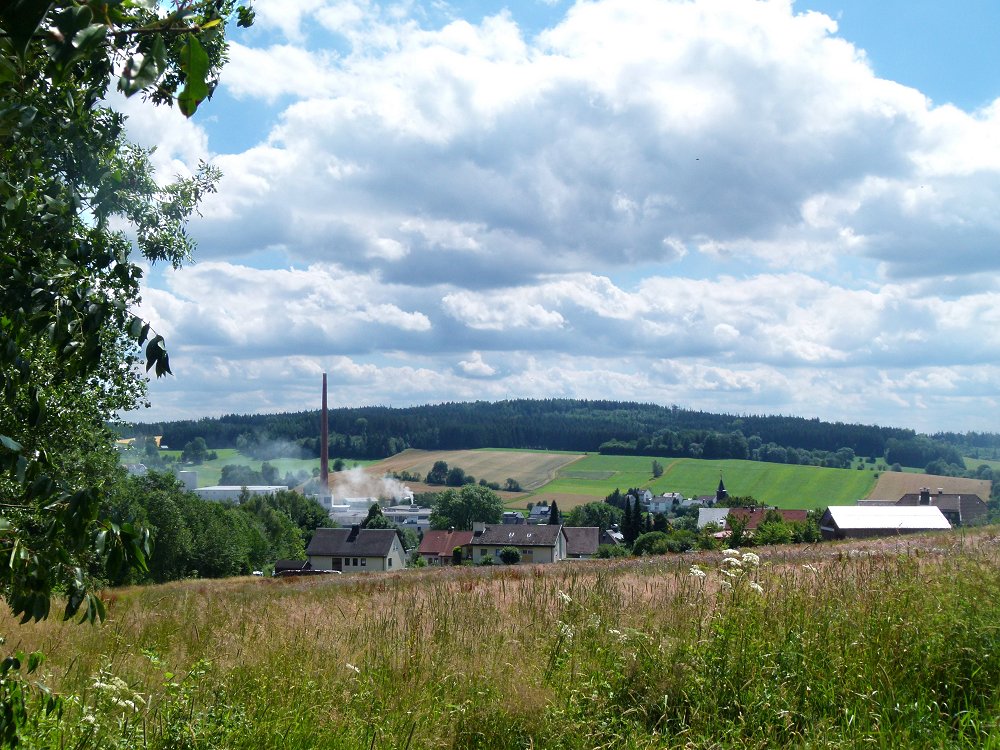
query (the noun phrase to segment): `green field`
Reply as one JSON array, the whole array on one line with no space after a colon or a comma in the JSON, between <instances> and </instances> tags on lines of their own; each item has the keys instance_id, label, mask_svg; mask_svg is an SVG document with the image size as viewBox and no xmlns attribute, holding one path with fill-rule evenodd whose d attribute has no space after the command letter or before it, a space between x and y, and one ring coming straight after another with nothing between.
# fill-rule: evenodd
<instances>
[{"instance_id":1,"label":"green field","mask_svg":"<svg viewBox=\"0 0 1000 750\"><path fill-rule=\"evenodd\" d=\"M223 467L227 465L238 465L249 466L256 470L260 469L263 461L244 455L235 449L214 449L218 456L215 460L207 461L200 465L182 466L182 469L196 471L198 476L198 487L218 485ZM267 462L276 467L281 477L290 472L294 474L300 471L304 471L311 476L314 468L319 469L319 459L304 459L276 458ZM345 467L365 466L376 462L367 460L345 459ZM167 450L160 453L164 455L169 454L179 461L182 452L178 450Z\"/></svg>"},{"instance_id":2,"label":"green field","mask_svg":"<svg viewBox=\"0 0 1000 750\"><path fill-rule=\"evenodd\" d=\"M986 459L982 459L970 457L964 457L965 467L968 469L973 470L977 469L980 465L985 465L991 468L996 473L1000 473L1000 460Z\"/></svg>"},{"instance_id":3,"label":"green field","mask_svg":"<svg viewBox=\"0 0 1000 750\"><path fill-rule=\"evenodd\" d=\"M678 491L687 497L714 494L721 475L730 494L735 496L750 495L764 503L787 508L811 508L834 504L851 504L869 494L876 480L873 472L737 460L702 460L686 458L657 458L664 468L664 475L654 480L651 471L653 457L590 455L557 474L557 478L535 492L534 496L543 500L547 494L589 496L599 500L617 488L624 490L630 487L650 488L655 494Z\"/></svg>"}]
</instances>

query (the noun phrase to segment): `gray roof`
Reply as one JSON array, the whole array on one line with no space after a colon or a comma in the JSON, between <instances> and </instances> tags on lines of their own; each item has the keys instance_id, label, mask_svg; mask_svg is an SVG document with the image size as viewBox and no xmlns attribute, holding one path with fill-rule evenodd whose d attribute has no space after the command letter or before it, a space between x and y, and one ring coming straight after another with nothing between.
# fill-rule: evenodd
<instances>
[{"instance_id":1,"label":"gray roof","mask_svg":"<svg viewBox=\"0 0 1000 750\"><path fill-rule=\"evenodd\" d=\"M697 527L700 529L712 523L719 525L723 529L726 525L726 519L731 509L726 507L703 508L699 508Z\"/></svg>"},{"instance_id":2,"label":"gray roof","mask_svg":"<svg viewBox=\"0 0 1000 750\"><path fill-rule=\"evenodd\" d=\"M829 506L828 511L829 516L840 530L851 529L867 530L884 529L897 529L903 531L950 529L951 525L937 507L933 506Z\"/></svg>"},{"instance_id":3,"label":"gray roof","mask_svg":"<svg viewBox=\"0 0 1000 750\"><path fill-rule=\"evenodd\" d=\"M986 515L988 511L986 504L978 495L971 493L956 494L950 493L930 493L929 498L929 504L939 508L945 513L957 514L962 523L968 523L973 522ZM917 506L921 505L920 493L906 493L894 504L900 506Z\"/></svg>"},{"instance_id":4,"label":"gray roof","mask_svg":"<svg viewBox=\"0 0 1000 750\"><path fill-rule=\"evenodd\" d=\"M567 539L566 550L567 555L595 555L598 549L600 537L600 527L574 527L564 526L563 531Z\"/></svg>"},{"instance_id":5,"label":"gray roof","mask_svg":"<svg viewBox=\"0 0 1000 750\"><path fill-rule=\"evenodd\" d=\"M392 529L317 528L305 552L310 556L346 556L369 557L385 557L390 551L397 532Z\"/></svg>"},{"instance_id":6,"label":"gray roof","mask_svg":"<svg viewBox=\"0 0 1000 750\"><path fill-rule=\"evenodd\" d=\"M520 525L488 524L483 532L474 536L472 544L483 544L503 546L516 546L520 547L531 546L554 546L563 527L559 525Z\"/></svg>"}]
</instances>

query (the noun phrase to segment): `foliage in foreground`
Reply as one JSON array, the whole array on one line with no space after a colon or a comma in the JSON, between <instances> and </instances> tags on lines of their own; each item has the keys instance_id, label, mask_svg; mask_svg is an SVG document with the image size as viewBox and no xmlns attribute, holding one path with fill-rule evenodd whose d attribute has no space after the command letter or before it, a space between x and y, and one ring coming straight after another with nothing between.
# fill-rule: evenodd
<instances>
[{"instance_id":1,"label":"foliage in foreground","mask_svg":"<svg viewBox=\"0 0 1000 750\"><path fill-rule=\"evenodd\" d=\"M104 629L68 628L52 622L16 631L26 646L45 641L50 654L45 681L67 695L61 716L40 711L41 692L31 695L28 708L36 724L30 747L390 748L913 747L986 747L1000 742L1000 652L996 627L1000 613L1000 555L997 538L987 531L963 541L953 536L809 550L786 548L772 557L718 551L676 558L511 568L435 570L317 580L188 582L121 592Z\"/></svg>"}]
</instances>

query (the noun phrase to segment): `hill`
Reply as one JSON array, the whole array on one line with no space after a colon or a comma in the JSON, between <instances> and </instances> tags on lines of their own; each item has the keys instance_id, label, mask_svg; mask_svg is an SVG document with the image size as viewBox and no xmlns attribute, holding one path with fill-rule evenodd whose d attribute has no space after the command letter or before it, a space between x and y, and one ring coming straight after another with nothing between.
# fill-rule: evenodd
<instances>
[{"instance_id":1,"label":"hill","mask_svg":"<svg viewBox=\"0 0 1000 750\"><path fill-rule=\"evenodd\" d=\"M679 492L688 497L714 493L721 474L731 495L752 495L760 501L780 507L811 508L834 504L849 504L868 496L875 483L874 472L732 460L723 461L659 458L665 469L662 477L654 478L651 473L652 459L648 457L493 450L428 452L411 450L368 466L365 470L377 476L390 471L416 471L424 475L438 459L462 468L477 477L502 483L507 476L517 479L528 493L501 493L510 508L524 508L530 502L555 500L564 511L579 504L601 500L617 488L623 490L632 487L650 488L654 493ZM442 487L406 482L415 492L439 491Z\"/></svg>"}]
</instances>

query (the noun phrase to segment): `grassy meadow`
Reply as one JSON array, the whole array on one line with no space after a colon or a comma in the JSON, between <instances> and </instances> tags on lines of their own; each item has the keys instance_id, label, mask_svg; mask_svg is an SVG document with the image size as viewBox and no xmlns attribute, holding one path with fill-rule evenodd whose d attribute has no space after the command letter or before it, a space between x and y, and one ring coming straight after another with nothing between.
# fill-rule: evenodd
<instances>
[{"instance_id":1,"label":"grassy meadow","mask_svg":"<svg viewBox=\"0 0 1000 750\"><path fill-rule=\"evenodd\" d=\"M45 650L42 679L67 699L61 716L38 714L28 748L462 749L819 748L1000 747L1000 546L995 527L969 533L759 550L760 561L737 553L730 563L718 552L612 561L584 561L546 566L422 570L295 579L200 580L114 591L109 598L109 620L99 628L50 622L22 626L5 614L0 625L10 647Z\"/></svg>"},{"instance_id":2,"label":"grassy meadow","mask_svg":"<svg viewBox=\"0 0 1000 750\"><path fill-rule=\"evenodd\" d=\"M648 487L656 494L673 490L689 497L715 493L721 474L731 496L751 495L763 502L785 508L812 508L835 504L853 504L857 499L867 497L876 481L873 472L737 460L704 460L685 458L658 458L664 469L662 477L654 478L651 471L653 458L648 457L589 454L584 458L559 471L555 479L534 493L536 501L555 496L561 508L566 509L577 503L602 499L617 487L623 491L629 487Z\"/></svg>"}]
</instances>

